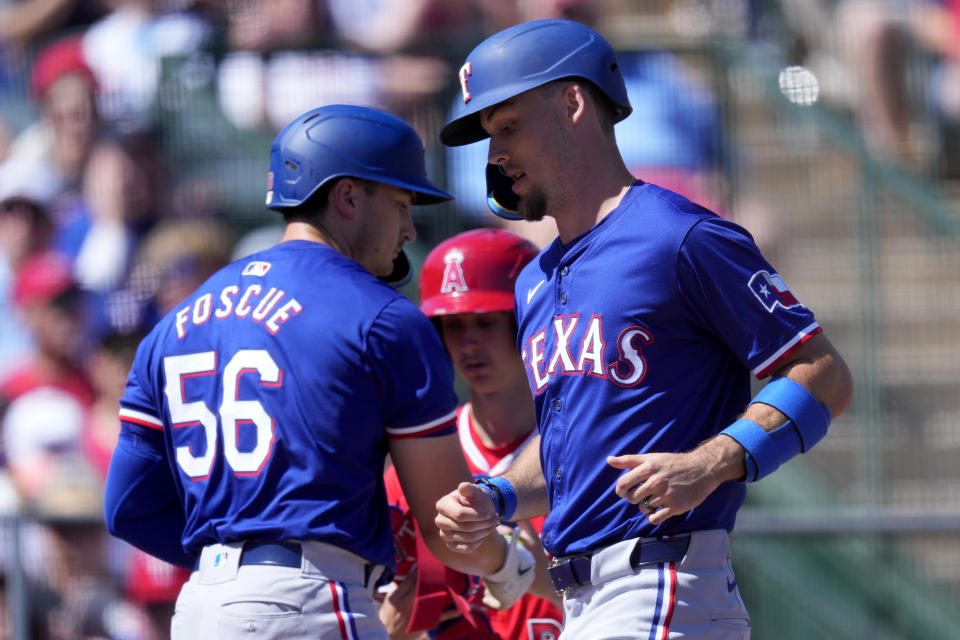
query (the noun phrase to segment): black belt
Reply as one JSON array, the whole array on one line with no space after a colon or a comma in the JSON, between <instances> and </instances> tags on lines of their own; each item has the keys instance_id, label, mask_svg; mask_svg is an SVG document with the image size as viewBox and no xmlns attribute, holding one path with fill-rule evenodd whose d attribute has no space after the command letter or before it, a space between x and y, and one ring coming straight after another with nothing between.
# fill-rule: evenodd
<instances>
[{"instance_id":1,"label":"black belt","mask_svg":"<svg viewBox=\"0 0 960 640\"><path fill-rule=\"evenodd\" d=\"M302 565L301 559L302 555L301 544L294 542L271 543L267 542L248 542L244 546L239 565L262 565L279 566L299 569ZM373 563L365 563L364 568L364 585L369 587L370 579L377 566ZM393 572L386 568L381 574L375 586L378 587L388 583L392 580Z\"/></svg>"},{"instance_id":2,"label":"black belt","mask_svg":"<svg viewBox=\"0 0 960 640\"><path fill-rule=\"evenodd\" d=\"M301 545L297 542L265 542L251 541L244 544L240 559L239 566L249 566L254 565L265 566L276 566L299 569L302 565L302 552ZM377 567L376 564L367 562L364 566L364 586L370 586L370 580ZM375 586L378 587L387 584L392 580L393 572L386 568L381 572ZM194 567L195 571L199 563L199 557Z\"/></svg>"},{"instance_id":3,"label":"black belt","mask_svg":"<svg viewBox=\"0 0 960 640\"><path fill-rule=\"evenodd\" d=\"M680 561L686 553L690 539L690 533L670 537L638 540L630 556L630 566L635 569L644 565ZM553 561L548 569L555 590L559 595L569 588L591 583L591 553L568 556L562 559Z\"/></svg>"},{"instance_id":4,"label":"black belt","mask_svg":"<svg viewBox=\"0 0 960 640\"><path fill-rule=\"evenodd\" d=\"M240 566L257 565L268 565L295 568L300 568L302 563L302 553L300 544L295 542L283 542L279 543L269 542L249 542L244 545L239 564Z\"/></svg>"}]
</instances>

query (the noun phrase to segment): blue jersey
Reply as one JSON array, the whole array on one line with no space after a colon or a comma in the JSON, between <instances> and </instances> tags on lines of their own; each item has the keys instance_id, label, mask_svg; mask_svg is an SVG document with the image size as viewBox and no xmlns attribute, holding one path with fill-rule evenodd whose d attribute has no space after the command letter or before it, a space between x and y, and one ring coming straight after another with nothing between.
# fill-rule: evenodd
<instances>
[{"instance_id":1,"label":"blue jersey","mask_svg":"<svg viewBox=\"0 0 960 640\"><path fill-rule=\"evenodd\" d=\"M811 312L796 299L744 229L666 189L638 182L628 191L617 208L585 234L566 245L557 240L526 266L517 280L515 305L519 327L518 344L534 396L541 441L541 459L551 510L543 529L543 544L554 555L568 555L632 537L661 535L704 529L731 528L746 494L743 483L725 482L698 507L653 527L640 509L614 494L615 483L622 471L606 465L606 455L689 451L730 424L749 405L751 372L761 378L820 329Z\"/></svg>"},{"instance_id":2,"label":"blue jersey","mask_svg":"<svg viewBox=\"0 0 960 640\"><path fill-rule=\"evenodd\" d=\"M205 544L242 540L319 540L342 547L374 563L394 565L391 528L382 476L388 438L415 437L445 431L454 432L456 402L452 367L435 329L415 305L352 261L325 245L305 241L286 242L225 267L160 321L139 347L121 403L122 431L143 440L166 459L186 518L181 543L193 555Z\"/></svg>"}]
</instances>

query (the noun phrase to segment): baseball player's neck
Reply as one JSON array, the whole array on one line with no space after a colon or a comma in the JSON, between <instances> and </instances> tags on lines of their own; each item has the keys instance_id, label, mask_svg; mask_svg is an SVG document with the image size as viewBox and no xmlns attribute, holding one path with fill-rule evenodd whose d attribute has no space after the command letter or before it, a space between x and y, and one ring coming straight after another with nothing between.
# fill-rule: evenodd
<instances>
[{"instance_id":1,"label":"baseball player's neck","mask_svg":"<svg viewBox=\"0 0 960 640\"><path fill-rule=\"evenodd\" d=\"M302 221L296 221L288 223L280 242L284 242L296 240L303 240L327 245L345 255L348 255L340 242L326 229L319 223L310 223Z\"/></svg>"},{"instance_id":2,"label":"baseball player's neck","mask_svg":"<svg viewBox=\"0 0 960 640\"><path fill-rule=\"evenodd\" d=\"M528 388L524 386L517 391L507 391L494 394L478 394L470 391L470 419L476 433L485 446L492 448L502 447L516 441L534 429L536 425L536 419Z\"/></svg>"},{"instance_id":3,"label":"baseball player's neck","mask_svg":"<svg viewBox=\"0 0 960 640\"><path fill-rule=\"evenodd\" d=\"M616 164L606 163L596 163L584 166L582 176L577 182L577 189L575 193L568 193L560 205L549 214L555 218L561 240L566 244L587 232L617 208L635 180L617 153Z\"/></svg>"}]
</instances>

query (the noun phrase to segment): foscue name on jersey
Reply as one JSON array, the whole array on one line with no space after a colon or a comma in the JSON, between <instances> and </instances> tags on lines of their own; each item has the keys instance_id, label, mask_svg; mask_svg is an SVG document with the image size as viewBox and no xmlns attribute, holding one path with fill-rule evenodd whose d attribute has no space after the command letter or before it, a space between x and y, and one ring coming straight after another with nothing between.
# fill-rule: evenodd
<instances>
[{"instance_id":1,"label":"foscue name on jersey","mask_svg":"<svg viewBox=\"0 0 960 640\"><path fill-rule=\"evenodd\" d=\"M211 319L222 320L232 316L239 318L250 318L253 322L261 323L268 332L275 335L289 319L302 311L302 306L294 297L280 304L286 295L285 291L272 287L262 296L262 287L258 284L249 284L241 295L239 286L231 285L224 287L217 297L220 306L214 309L214 292L202 293L193 303L177 311L175 324L178 338L182 339L186 336L189 322L194 326L202 325Z\"/></svg>"}]
</instances>

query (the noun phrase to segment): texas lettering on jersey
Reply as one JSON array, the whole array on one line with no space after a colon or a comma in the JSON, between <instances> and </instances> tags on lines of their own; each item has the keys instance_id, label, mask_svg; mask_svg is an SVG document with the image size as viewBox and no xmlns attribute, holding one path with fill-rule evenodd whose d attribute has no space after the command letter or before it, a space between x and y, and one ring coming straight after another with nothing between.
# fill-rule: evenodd
<instances>
[{"instance_id":1,"label":"texas lettering on jersey","mask_svg":"<svg viewBox=\"0 0 960 640\"><path fill-rule=\"evenodd\" d=\"M621 330L616 340L618 359L605 363L603 357L606 341L603 332L602 316L593 314L580 330L580 313L553 317L552 325L540 329L527 340L521 352L522 359L529 370L536 395L545 390L551 375L584 374L608 380L619 387L634 387L642 381L646 373L646 361L642 352L643 346L653 343L654 337L650 330L640 325L629 326ZM551 355L545 352L548 331L554 334L556 346Z\"/></svg>"}]
</instances>

